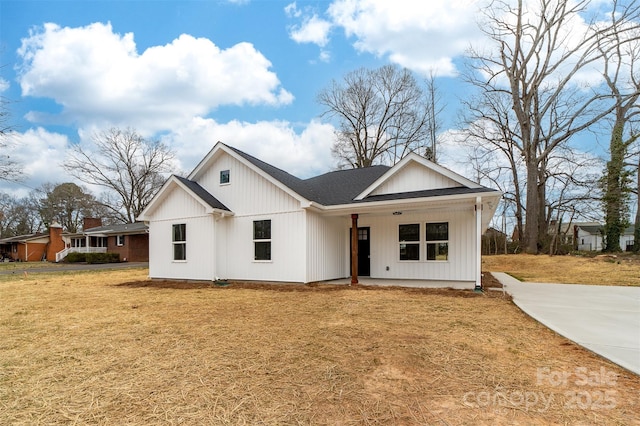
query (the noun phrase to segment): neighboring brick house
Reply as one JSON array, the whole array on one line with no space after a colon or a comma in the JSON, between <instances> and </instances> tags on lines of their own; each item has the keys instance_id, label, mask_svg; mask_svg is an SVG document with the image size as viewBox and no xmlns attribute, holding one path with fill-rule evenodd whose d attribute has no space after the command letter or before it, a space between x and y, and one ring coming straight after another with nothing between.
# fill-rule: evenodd
<instances>
[{"instance_id":1,"label":"neighboring brick house","mask_svg":"<svg viewBox=\"0 0 640 426\"><path fill-rule=\"evenodd\" d=\"M120 261L145 262L149 260L149 246L148 227L142 222L103 226L100 219L86 218L82 232L72 234L64 231L60 225L55 223L50 226L48 233L37 233L0 239L0 252L1 258L15 261L41 261L58 262L64 259L69 252L95 253L106 252L119 253Z\"/></svg>"},{"instance_id":2,"label":"neighboring brick house","mask_svg":"<svg viewBox=\"0 0 640 426\"><path fill-rule=\"evenodd\" d=\"M65 237L62 228L59 224L55 223L49 227L49 233L36 233L0 239L0 249L3 259L7 259L17 261L55 261L57 252L65 249Z\"/></svg>"},{"instance_id":3,"label":"neighboring brick house","mask_svg":"<svg viewBox=\"0 0 640 426\"><path fill-rule=\"evenodd\" d=\"M102 226L88 227L85 221L85 228L83 234L89 242L88 247L106 247L106 252L111 253L118 253L122 262L147 262L149 259L149 242L148 227L144 222L139 222Z\"/></svg>"}]
</instances>

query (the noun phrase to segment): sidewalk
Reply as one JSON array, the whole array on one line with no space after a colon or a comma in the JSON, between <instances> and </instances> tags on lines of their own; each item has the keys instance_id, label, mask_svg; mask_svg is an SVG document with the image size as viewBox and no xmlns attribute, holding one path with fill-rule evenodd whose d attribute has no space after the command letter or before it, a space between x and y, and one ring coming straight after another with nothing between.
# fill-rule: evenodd
<instances>
[{"instance_id":1,"label":"sidewalk","mask_svg":"<svg viewBox=\"0 0 640 426\"><path fill-rule=\"evenodd\" d=\"M505 291L513 297L514 303L530 316L551 329L582 346L635 373L640 375L640 288L636 287L581 285L575 284L523 283L504 273L492 272L492 275L502 283Z\"/></svg>"}]
</instances>

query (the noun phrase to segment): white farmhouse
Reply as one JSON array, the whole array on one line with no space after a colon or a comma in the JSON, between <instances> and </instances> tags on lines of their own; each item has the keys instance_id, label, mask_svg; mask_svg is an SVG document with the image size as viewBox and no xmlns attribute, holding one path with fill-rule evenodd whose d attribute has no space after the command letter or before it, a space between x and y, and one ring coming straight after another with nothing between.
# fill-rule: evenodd
<instances>
[{"instance_id":1,"label":"white farmhouse","mask_svg":"<svg viewBox=\"0 0 640 426\"><path fill-rule=\"evenodd\" d=\"M218 143L186 178L171 176L138 219L149 224L149 272L152 279L264 281L306 283L348 278L355 284L359 276L380 279L427 280L435 285L471 289L481 284L481 236L493 216L501 196L500 192L477 184L416 154L411 154L392 167L383 166L330 172L319 176L303 180L223 143Z\"/></svg>"}]
</instances>

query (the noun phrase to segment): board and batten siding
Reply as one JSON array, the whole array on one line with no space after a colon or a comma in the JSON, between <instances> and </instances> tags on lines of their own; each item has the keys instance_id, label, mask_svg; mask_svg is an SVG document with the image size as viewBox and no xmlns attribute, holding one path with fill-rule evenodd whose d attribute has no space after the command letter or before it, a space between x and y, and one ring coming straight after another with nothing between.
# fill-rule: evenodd
<instances>
[{"instance_id":1,"label":"board and batten siding","mask_svg":"<svg viewBox=\"0 0 640 426\"><path fill-rule=\"evenodd\" d=\"M348 241L348 234L349 220L344 218L334 217L323 217L314 212L308 211L306 216L307 226L307 275L306 282L323 281L347 277L349 272L344 270L344 260L349 258L348 247L345 247L345 241Z\"/></svg>"},{"instance_id":2,"label":"board and batten siding","mask_svg":"<svg viewBox=\"0 0 640 426\"><path fill-rule=\"evenodd\" d=\"M370 250L371 278L390 279L408 279L427 280L446 283L455 283L459 286L473 288L475 280L476 262L475 250L476 244L475 214L473 206L462 206L455 210L435 211L430 213L412 214L407 213L397 216L373 216L361 215L358 227L370 227ZM448 222L449 226L448 261L426 261L426 229L425 224L430 222ZM399 252L398 228L400 224L420 224L420 261L399 261Z\"/></svg>"},{"instance_id":3,"label":"board and batten siding","mask_svg":"<svg viewBox=\"0 0 640 426\"><path fill-rule=\"evenodd\" d=\"M153 213L152 219L149 223L149 274L151 278L206 280L213 280L215 276L214 252L215 248L215 220L213 216L206 213L204 208L197 200L180 188L175 187ZM172 225L186 223L186 261L173 261Z\"/></svg>"},{"instance_id":4,"label":"board and batten siding","mask_svg":"<svg viewBox=\"0 0 640 426\"><path fill-rule=\"evenodd\" d=\"M277 186L256 172L228 154L222 154L198 180L199 184L232 210L236 216L242 216L254 214L285 212L292 212L300 209L300 202ZM220 184L220 173L224 170L230 170L230 182L226 184Z\"/></svg>"},{"instance_id":5,"label":"board and batten siding","mask_svg":"<svg viewBox=\"0 0 640 426\"><path fill-rule=\"evenodd\" d=\"M397 173L391 177L372 192L371 195L377 195L435 189L457 187L462 185L449 178L424 167L424 166L414 163L409 163Z\"/></svg>"},{"instance_id":6,"label":"board and batten siding","mask_svg":"<svg viewBox=\"0 0 640 426\"><path fill-rule=\"evenodd\" d=\"M217 222L219 236L225 235L224 242L220 241L218 245L219 253L217 257L220 277L237 280L264 281L305 282L305 253L304 210L293 212L258 214L243 216L226 217ZM257 220L271 220L271 261L254 261L253 222Z\"/></svg>"}]
</instances>

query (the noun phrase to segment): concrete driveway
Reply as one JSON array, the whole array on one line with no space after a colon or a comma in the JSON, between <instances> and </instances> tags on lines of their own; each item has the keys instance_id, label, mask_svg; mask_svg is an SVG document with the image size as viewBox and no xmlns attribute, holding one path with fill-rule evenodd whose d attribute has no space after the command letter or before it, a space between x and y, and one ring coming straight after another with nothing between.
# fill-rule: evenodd
<instances>
[{"instance_id":1,"label":"concrete driveway","mask_svg":"<svg viewBox=\"0 0 640 426\"><path fill-rule=\"evenodd\" d=\"M631 371L640 375L640 288L636 287L580 285L574 284L523 283L506 274L493 272L493 276L501 282L506 291L513 297L514 303L530 316L561 335Z\"/></svg>"}]
</instances>

